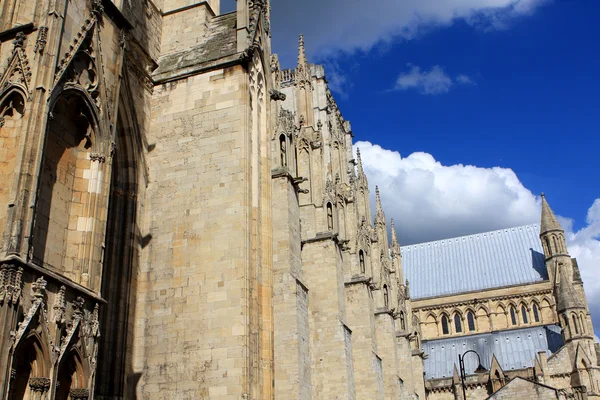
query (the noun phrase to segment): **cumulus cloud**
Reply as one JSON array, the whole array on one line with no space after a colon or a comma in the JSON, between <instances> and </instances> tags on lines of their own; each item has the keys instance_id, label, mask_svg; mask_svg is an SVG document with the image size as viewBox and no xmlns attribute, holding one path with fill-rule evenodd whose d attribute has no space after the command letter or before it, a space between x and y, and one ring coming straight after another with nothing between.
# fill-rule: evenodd
<instances>
[{"instance_id":1,"label":"cumulus cloud","mask_svg":"<svg viewBox=\"0 0 600 400\"><path fill-rule=\"evenodd\" d=\"M529 15L547 0L379 0L375 2L365 2L361 0L305 0L293 1L272 2L272 20L274 51L279 52L284 65L290 67L294 62L298 33L304 33L308 51L313 55L321 55L334 54L339 51L350 52L357 50L369 50L375 45L398 39L412 39L430 30L451 25L457 21L464 21L478 29L486 30L507 28L515 18Z\"/></svg>"},{"instance_id":2,"label":"cumulus cloud","mask_svg":"<svg viewBox=\"0 0 600 400\"><path fill-rule=\"evenodd\" d=\"M394 218L399 240L404 245L540 222L541 199L525 187L510 168L484 168L461 164L444 166L429 153L417 152L404 157L399 153L368 142L356 142L355 147L360 148L364 168L373 194L375 185L379 186L385 213L388 218ZM577 231L573 231L573 222L570 218L558 217L565 231L570 254L578 260L591 311L595 319L596 332L600 331L600 282L597 278L600 261L600 198L589 208L585 227Z\"/></svg>"},{"instance_id":3,"label":"cumulus cloud","mask_svg":"<svg viewBox=\"0 0 600 400\"><path fill-rule=\"evenodd\" d=\"M407 90L414 89L424 95L435 95L447 93L454 84L473 84L473 81L466 75L462 74L457 76L454 81L439 65L433 66L429 71L423 70L418 66L407 64L409 71L401 73L398 77L395 86L395 90Z\"/></svg>"}]
</instances>

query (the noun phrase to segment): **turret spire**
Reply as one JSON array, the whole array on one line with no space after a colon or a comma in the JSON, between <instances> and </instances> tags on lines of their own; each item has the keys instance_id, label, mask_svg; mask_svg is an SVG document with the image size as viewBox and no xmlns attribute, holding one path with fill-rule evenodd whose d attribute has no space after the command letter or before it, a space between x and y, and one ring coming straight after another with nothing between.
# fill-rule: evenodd
<instances>
[{"instance_id":1,"label":"turret spire","mask_svg":"<svg viewBox=\"0 0 600 400\"><path fill-rule=\"evenodd\" d=\"M302 34L299 37L298 61L298 66L303 66L303 67L307 65L307 59L305 49L304 38Z\"/></svg>"},{"instance_id":2,"label":"turret spire","mask_svg":"<svg viewBox=\"0 0 600 400\"><path fill-rule=\"evenodd\" d=\"M551 231L563 231L563 230L547 201L544 193L541 194L542 202L542 210L540 230L541 234Z\"/></svg>"}]
</instances>

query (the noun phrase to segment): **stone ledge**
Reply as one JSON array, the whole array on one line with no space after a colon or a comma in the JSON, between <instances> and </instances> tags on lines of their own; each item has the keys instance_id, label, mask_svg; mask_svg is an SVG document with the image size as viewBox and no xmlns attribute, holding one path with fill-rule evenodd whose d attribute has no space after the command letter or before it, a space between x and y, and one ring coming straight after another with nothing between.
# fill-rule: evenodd
<instances>
[{"instance_id":1,"label":"stone ledge","mask_svg":"<svg viewBox=\"0 0 600 400\"><path fill-rule=\"evenodd\" d=\"M69 279L64 277L57 273L52 271L45 267L36 265L36 264L30 262L26 262L16 255L12 255L0 260L0 264L15 263L34 271L39 274L43 275L45 278L49 278L57 281L71 289L85 296L103 304L107 304L107 301L92 291L79 284L74 282Z\"/></svg>"}]
</instances>

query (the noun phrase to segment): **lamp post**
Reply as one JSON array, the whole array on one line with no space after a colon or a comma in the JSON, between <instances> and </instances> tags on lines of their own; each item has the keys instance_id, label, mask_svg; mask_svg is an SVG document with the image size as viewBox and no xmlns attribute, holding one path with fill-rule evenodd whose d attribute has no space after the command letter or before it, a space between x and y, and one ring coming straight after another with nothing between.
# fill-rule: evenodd
<instances>
[{"instance_id":1,"label":"lamp post","mask_svg":"<svg viewBox=\"0 0 600 400\"><path fill-rule=\"evenodd\" d=\"M473 350L469 350L462 354L462 356L458 354L461 380L463 395L463 400L467 400L466 393L466 386L465 382L466 376L464 362L464 357L469 353L473 353L477 355L478 359L478 366L474 372L477 373L487 372L487 369L482 366L479 354Z\"/></svg>"}]
</instances>

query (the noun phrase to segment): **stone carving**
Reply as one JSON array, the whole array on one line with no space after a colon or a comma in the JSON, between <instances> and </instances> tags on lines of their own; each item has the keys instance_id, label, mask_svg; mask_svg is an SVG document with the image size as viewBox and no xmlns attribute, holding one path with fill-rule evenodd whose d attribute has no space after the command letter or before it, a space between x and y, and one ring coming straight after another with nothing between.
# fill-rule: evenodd
<instances>
[{"instance_id":1,"label":"stone carving","mask_svg":"<svg viewBox=\"0 0 600 400\"><path fill-rule=\"evenodd\" d=\"M77 388L73 389L70 389L69 393L71 400L87 400L89 397L89 389L81 388Z\"/></svg>"},{"instance_id":2,"label":"stone carving","mask_svg":"<svg viewBox=\"0 0 600 400\"><path fill-rule=\"evenodd\" d=\"M278 101L285 101L286 99L286 95L283 93L279 91L274 89L270 89L270 96L271 100Z\"/></svg>"},{"instance_id":3,"label":"stone carving","mask_svg":"<svg viewBox=\"0 0 600 400\"><path fill-rule=\"evenodd\" d=\"M0 266L0 305L7 303L17 304L21 297L23 268L12 264L4 264Z\"/></svg>"},{"instance_id":4,"label":"stone carving","mask_svg":"<svg viewBox=\"0 0 600 400\"><path fill-rule=\"evenodd\" d=\"M12 53L9 57L8 64L0 82L0 89L5 89L11 84L16 84L21 86L25 89L27 93L31 93L29 87L32 74L29 61L24 50L25 45L26 35L19 31L13 41L13 48Z\"/></svg>"},{"instance_id":5,"label":"stone carving","mask_svg":"<svg viewBox=\"0 0 600 400\"><path fill-rule=\"evenodd\" d=\"M36 53L43 54L47 41L48 27L44 26L43 26L39 28L35 46L34 49L34 53Z\"/></svg>"},{"instance_id":6,"label":"stone carving","mask_svg":"<svg viewBox=\"0 0 600 400\"><path fill-rule=\"evenodd\" d=\"M39 277L33 284L32 282L31 291L31 295L35 302L36 301L41 301L43 300L46 293L46 289L47 281L45 281L43 277Z\"/></svg>"},{"instance_id":7,"label":"stone carving","mask_svg":"<svg viewBox=\"0 0 600 400\"><path fill-rule=\"evenodd\" d=\"M53 318L54 322L58 324L63 324L65 321L65 313L66 309L65 294L66 289L65 286L61 286L56 296L55 303L53 307L53 314L54 312Z\"/></svg>"},{"instance_id":8,"label":"stone carving","mask_svg":"<svg viewBox=\"0 0 600 400\"><path fill-rule=\"evenodd\" d=\"M44 393L50 389L50 384L51 382L49 378L41 377L34 377L29 379L29 386L32 391L40 393Z\"/></svg>"}]
</instances>

